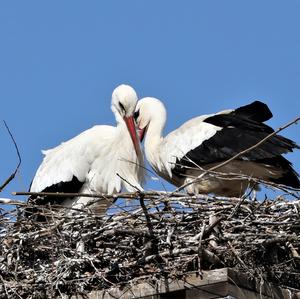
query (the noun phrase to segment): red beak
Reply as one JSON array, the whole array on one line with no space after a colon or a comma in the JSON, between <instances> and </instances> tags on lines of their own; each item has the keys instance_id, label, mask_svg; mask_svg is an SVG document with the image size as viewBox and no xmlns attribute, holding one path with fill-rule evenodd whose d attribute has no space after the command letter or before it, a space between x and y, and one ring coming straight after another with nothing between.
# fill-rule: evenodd
<instances>
[{"instance_id":1,"label":"red beak","mask_svg":"<svg viewBox=\"0 0 300 299\"><path fill-rule=\"evenodd\" d=\"M140 142L142 142L144 138L146 129L146 126L144 129L140 129L139 127L138 131L139 137Z\"/></svg>"},{"instance_id":2,"label":"red beak","mask_svg":"<svg viewBox=\"0 0 300 299\"><path fill-rule=\"evenodd\" d=\"M129 116L131 117L124 117L124 120L128 129L130 135L135 149L135 151L138 157L142 156L142 152L140 146L140 144L137 133L133 116Z\"/></svg>"}]
</instances>

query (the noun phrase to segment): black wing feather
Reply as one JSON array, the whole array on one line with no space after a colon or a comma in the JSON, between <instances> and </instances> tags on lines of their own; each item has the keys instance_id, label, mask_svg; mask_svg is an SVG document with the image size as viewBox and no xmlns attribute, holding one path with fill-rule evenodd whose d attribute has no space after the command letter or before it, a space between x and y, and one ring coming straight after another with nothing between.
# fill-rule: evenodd
<instances>
[{"instance_id":1,"label":"black wing feather","mask_svg":"<svg viewBox=\"0 0 300 299\"><path fill-rule=\"evenodd\" d=\"M240 107L233 111L233 114L251 120L258 122L264 122L272 118L272 113L266 104L259 101L255 101L250 104Z\"/></svg>"},{"instance_id":2,"label":"black wing feather","mask_svg":"<svg viewBox=\"0 0 300 299\"><path fill-rule=\"evenodd\" d=\"M272 114L267 105L258 101L256 101L248 105L239 108L229 113L217 114L207 118L203 121L222 128L215 135L201 143L198 147L190 151L180 160L176 160L176 165L173 170L175 174L184 173L185 166L190 167L195 167L195 164L202 167L208 164L217 163L226 160L256 144L270 134L274 132L272 128L262 122L271 118ZM237 160L251 161L259 163L267 163L285 169L290 175L292 181L290 185L294 187L299 187L299 181L297 177L297 173L293 170L290 162L280 155L290 152L295 148L300 148L297 144L291 140L279 135L275 135L254 149L240 156Z\"/></svg>"},{"instance_id":3,"label":"black wing feather","mask_svg":"<svg viewBox=\"0 0 300 299\"><path fill-rule=\"evenodd\" d=\"M46 196L31 196L27 199L29 203L33 203L37 205L37 207L31 208L25 208L24 213L25 217L30 217L28 216L34 215L34 220L39 222L43 222L47 219L43 215L39 215L39 211L38 206L42 206L47 204L56 205L61 205L63 202L65 198L64 197ZM78 193L83 185L85 183L78 180L77 177L73 176L71 181L64 182L60 182L47 187L43 190L41 192L64 193ZM68 197L69 200L72 197Z\"/></svg>"}]
</instances>

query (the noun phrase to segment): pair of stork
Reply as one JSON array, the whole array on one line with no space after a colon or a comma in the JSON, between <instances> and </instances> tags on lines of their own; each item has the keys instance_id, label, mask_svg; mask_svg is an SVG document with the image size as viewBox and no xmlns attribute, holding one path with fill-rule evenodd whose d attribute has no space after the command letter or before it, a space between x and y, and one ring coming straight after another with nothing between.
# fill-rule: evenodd
<instances>
[{"instance_id":1,"label":"pair of stork","mask_svg":"<svg viewBox=\"0 0 300 299\"><path fill-rule=\"evenodd\" d=\"M176 186L186 185L187 193L211 193L221 196L241 196L249 186L256 189L257 183L248 177L285 185L296 188L300 187L299 177L288 160L281 155L300 147L295 142L279 135L275 134L260 145L218 168L216 166L255 144L273 132L272 128L263 123L273 116L266 104L257 101L234 110L228 110L210 115L204 115L191 119L165 137L162 134L166 119L166 109L160 100L150 97L139 100L134 89L127 85L120 85L113 91L111 108L116 117L117 127L99 125L91 128L52 149L43 152L45 156L35 175L30 188L30 192L50 192L87 193L91 194L100 193L111 194L118 193L124 188L131 192L142 189L144 178L144 162L140 142L144 140L145 157L157 174ZM91 198L77 196L72 198L46 197L35 199L38 204L53 203L72 208L83 208ZM208 170L217 169L212 175ZM205 173L201 179L194 179Z\"/></svg>"}]
</instances>

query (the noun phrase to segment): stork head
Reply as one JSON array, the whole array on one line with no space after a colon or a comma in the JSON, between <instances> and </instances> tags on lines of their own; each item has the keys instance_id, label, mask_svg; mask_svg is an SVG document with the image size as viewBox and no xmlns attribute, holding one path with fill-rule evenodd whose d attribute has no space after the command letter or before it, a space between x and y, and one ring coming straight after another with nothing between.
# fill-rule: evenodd
<instances>
[{"instance_id":1,"label":"stork head","mask_svg":"<svg viewBox=\"0 0 300 299\"><path fill-rule=\"evenodd\" d=\"M143 141L146 132L150 124L158 131L162 131L166 121L166 111L165 107L161 101L155 98L151 97L147 97L138 101L135 112L134 117L138 128L140 141Z\"/></svg>"},{"instance_id":2,"label":"stork head","mask_svg":"<svg viewBox=\"0 0 300 299\"><path fill-rule=\"evenodd\" d=\"M117 87L113 92L112 97L112 109L114 112L117 111L119 115L123 118L132 116L134 113L135 109L138 99L137 95L135 91L132 87L128 85L122 84Z\"/></svg>"},{"instance_id":3,"label":"stork head","mask_svg":"<svg viewBox=\"0 0 300 299\"><path fill-rule=\"evenodd\" d=\"M138 98L136 92L132 87L128 85L123 84L114 89L112 95L112 99L111 108L114 113L116 117L117 122L121 122L122 120L125 122L132 140L137 156L141 156L142 154L139 141L137 135L134 119L134 114Z\"/></svg>"}]
</instances>

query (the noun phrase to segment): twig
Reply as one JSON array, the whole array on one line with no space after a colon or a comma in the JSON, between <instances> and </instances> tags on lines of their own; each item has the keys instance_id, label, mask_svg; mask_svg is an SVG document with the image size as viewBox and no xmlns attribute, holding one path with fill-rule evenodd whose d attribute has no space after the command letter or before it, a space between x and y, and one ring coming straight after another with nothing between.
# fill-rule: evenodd
<instances>
[{"instance_id":1,"label":"twig","mask_svg":"<svg viewBox=\"0 0 300 299\"><path fill-rule=\"evenodd\" d=\"M233 246L232 245L230 241L228 241L228 243L229 247L237 259L238 261L244 269L249 271L251 274L252 270L251 272L249 268L245 263L239 256L237 252Z\"/></svg>"},{"instance_id":2,"label":"twig","mask_svg":"<svg viewBox=\"0 0 300 299\"><path fill-rule=\"evenodd\" d=\"M154 237L154 233L153 226L151 222L151 219L149 215L148 210L146 206L144 200L144 196L145 198L144 194L141 193L139 199L140 197L140 204L144 213L146 219L146 223L151 237L153 238Z\"/></svg>"},{"instance_id":3,"label":"twig","mask_svg":"<svg viewBox=\"0 0 300 299\"><path fill-rule=\"evenodd\" d=\"M0 275L0 279L3 285L5 292L6 298L10 299L9 298L9 296L6 286L6 284L2 276L3 275Z\"/></svg>"},{"instance_id":4,"label":"twig","mask_svg":"<svg viewBox=\"0 0 300 299\"><path fill-rule=\"evenodd\" d=\"M117 172L117 176L120 178L130 186L138 192L139 192L143 191L141 190L137 187L131 183L126 179L119 174Z\"/></svg>"},{"instance_id":5,"label":"twig","mask_svg":"<svg viewBox=\"0 0 300 299\"><path fill-rule=\"evenodd\" d=\"M5 126L12 140L17 153L18 159L19 160L16 169L14 171L4 183L0 187L0 192L15 178L16 174L18 171L21 164L21 158L19 150L16 142L6 122L3 120Z\"/></svg>"},{"instance_id":6,"label":"twig","mask_svg":"<svg viewBox=\"0 0 300 299\"><path fill-rule=\"evenodd\" d=\"M228 217L227 219L229 219L233 217L238 210L242 204L246 199L249 196L246 194L244 194L241 198L241 200L237 203L232 212ZM249 193L249 195L251 194L252 190Z\"/></svg>"},{"instance_id":7,"label":"twig","mask_svg":"<svg viewBox=\"0 0 300 299\"><path fill-rule=\"evenodd\" d=\"M203 237L205 238L209 236L217 225L226 218L223 216L220 217L216 218L215 221L214 221L206 228L205 229L203 233Z\"/></svg>"},{"instance_id":8,"label":"twig","mask_svg":"<svg viewBox=\"0 0 300 299\"><path fill-rule=\"evenodd\" d=\"M198 273L201 278L203 277L201 262L202 262L203 254L202 242L205 232L205 224L204 224L201 229L198 245Z\"/></svg>"},{"instance_id":9,"label":"twig","mask_svg":"<svg viewBox=\"0 0 300 299\"><path fill-rule=\"evenodd\" d=\"M90 197L104 199L131 198L138 198L139 194L143 193L144 194L148 197L167 196L172 192L153 191L143 192L142 191L136 192L123 192L114 194L94 193L96 194L86 193L73 193L51 192L25 192L21 191L23 192L12 192L12 195L17 196L23 195L30 196L39 196L44 197L42 196L57 197ZM177 197L182 197L187 195L184 193L172 193L172 195L172 196Z\"/></svg>"},{"instance_id":10,"label":"twig","mask_svg":"<svg viewBox=\"0 0 300 299\"><path fill-rule=\"evenodd\" d=\"M146 220L146 224L148 228L150 236L151 236L150 243L151 241L151 253L158 254L157 241L157 239L155 235L153 226L149 215L148 210L145 204L144 199L145 195L142 193L140 193L140 204L144 213Z\"/></svg>"}]
</instances>

